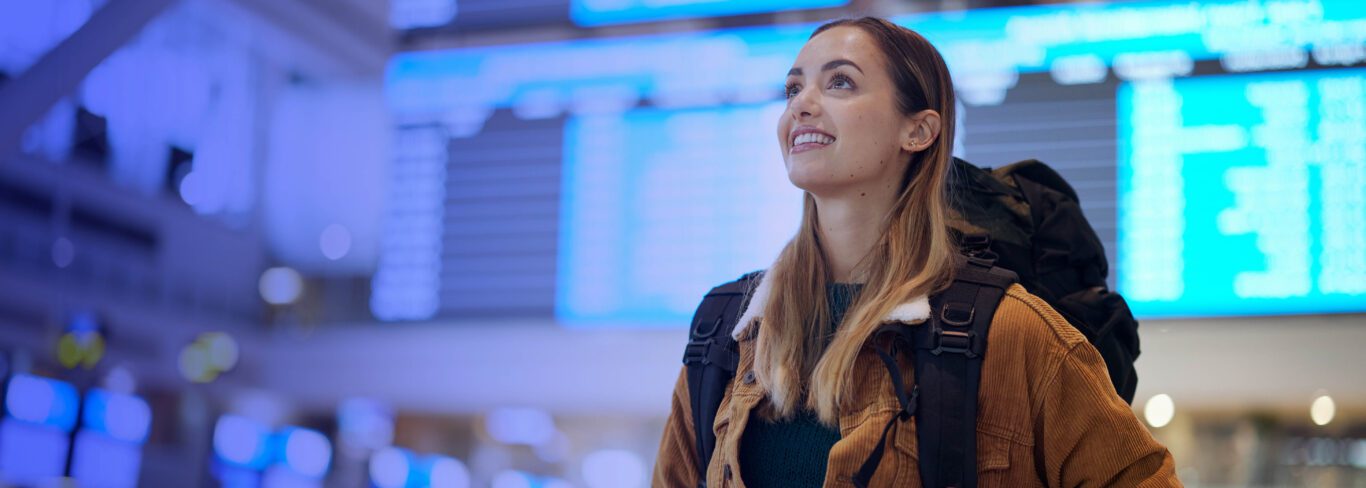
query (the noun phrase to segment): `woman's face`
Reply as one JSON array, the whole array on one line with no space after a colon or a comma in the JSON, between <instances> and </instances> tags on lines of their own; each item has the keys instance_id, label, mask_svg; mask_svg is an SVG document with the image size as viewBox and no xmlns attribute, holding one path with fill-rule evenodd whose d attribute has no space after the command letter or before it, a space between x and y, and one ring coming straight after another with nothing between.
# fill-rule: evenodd
<instances>
[{"instance_id":1,"label":"woman's face","mask_svg":"<svg viewBox=\"0 0 1366 488\"><path fill-rule=\"evenodd\" d=\"M817 196L856 195L867 196L868 190L892 188L899 184L909 159L907 150L911 148L907 139L911 119L898 110L897 95L883 54L872 37L858 27L839 26L827 30L809 40L800 51L786 81L787 106L778 124L777 133L789 178L794 185Z\"/></svg>"}]
</instances>

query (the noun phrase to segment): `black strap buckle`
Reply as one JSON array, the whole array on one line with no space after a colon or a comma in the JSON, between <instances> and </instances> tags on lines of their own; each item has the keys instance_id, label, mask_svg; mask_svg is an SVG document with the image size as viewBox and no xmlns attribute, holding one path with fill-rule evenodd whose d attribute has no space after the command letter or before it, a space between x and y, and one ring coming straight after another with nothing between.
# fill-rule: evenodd
<instances>
[{"instance_id":1,"label":"black strap buckle","mask_svg":"<svg viewBox=\"0 0 1366 488\"><path fill-rule=\"evenodd\" d=\"M989 270L1000 257L990 249L991 238L989 234L966 234L960 240L962 252L968 263Z\"/></svg>"},{"instance_id":2,"label":"black strap buckle","mask_svg":"<svg viewBox=\"0 0 1366 488\"><path fill-rule=\"evenodd\" d=\"M972 265L988 270L993 267L995 263L999 258L994 252L987 250L968 255L965 255L967 262Z\"/></svg>"},{"instance_id":3,"label":"black strap buckle","mask_svg":"<svg viewBox=\"0 0 1366 488\"><path fill-rule=\"evenodd\" d=\"M967 327L971 325L975 315L975 309L972 304L952 302L943 304L940 314L940 318L943 323L955 327Z\"/></svg>"},{"instance_id":4,"label":"black strap buckle","mask_svg":"<svg viewBox=\"0 0 1366 488\"><path fill-rule=\"evenodd\" d=\"M697 339L704 339L712 337L714 335L724 322L724 316L718 316L707 329L703 329L700 324L697 326L692 328L692 338Z\"/></svg>"},{"instance_id":5,"label":"black strap buckle","mask_svg":"<svg viewBox=\"0 0 1366 488\"><path fill-rule=\"evenodd\" d=\"M683 361L686 364L690 364L699 363L703 365L709 364L710 360L707 353L710 348L711 342L710 338L703 340L694 340L689 342L685 349L685 353Z\"/></svg>"},{"instance_id":6,"label":"black strap buckle","mask_svg":"<svg viewBox=\"0 0 1366 488\"><path fill-rule=\"evenodd\" d=\"M978 355L973 351L977 337L973 331L948 331L942 330L936 330L933 337L934 343L934 347L930 352L935 355L939 355L944 352L964 354L967 358L974 358Z\"/></svg>"},{"instance_id":7,"label":"black strap buckle","mask_svg":"<svg viewBox=\"0 0 1366 488\"><path fill-rule=\"evenodd\" d=\"M962 247L971 251L980 251L988 248L990 244L990 238L989 234L973 233L975 234L967 234L962 237L961 242Z\"/></svg>"},{"instance_id":8,"label":"black strap buckle","mask_svg":"<svg viewBox=\"0 0 1366 488\"><path fill-rule=\"evenodd\" d=\"M715 365L725 371L733 373L738 365L738 355L733 347L728 347L734 343L722 339L711 338L707 339L690 341L686 348L683 360L683 364L699 364L703 366Z\"/></svg>"}]
</instances>

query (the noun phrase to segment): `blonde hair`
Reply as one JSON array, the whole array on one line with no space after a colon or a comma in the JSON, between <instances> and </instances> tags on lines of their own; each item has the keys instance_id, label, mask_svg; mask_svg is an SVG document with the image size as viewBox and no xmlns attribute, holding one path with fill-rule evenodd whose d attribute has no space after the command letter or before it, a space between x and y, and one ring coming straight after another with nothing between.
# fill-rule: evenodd
<instances>
[{"instance_id":1,"label":"blonde hair","mask_svg":"<svg viewBox=\"0 0 1366 488\"><path fill-rule=\"evenodd\" d=\"M815 199L806 193L801 226L767 273L772 286L767 303L753 305L764 307L763 325L758 331L754 371L758 385L766 391L769 401L762 414L771 419L790 417L802 403L829 426L838 425L838 413L851 394L851 372L866 338L880 325L881 318L907 299L939 291L950 281L957 248L947 229L947 181L951 158L955 117L953 87L947 67L937 50L921 35L883 19L866 17L832 21L817 28L811 38L830 28L847 25L861 28L875 39L887 59L889 72L897 90L898 108L905 116L932 109L941 115L941 133L928 149L912 155L901 183L901 190L885 221L885 231L859 266L866 283L831 340L825 333L832 318L825 290L831 275L818 238L818 219Z\"/></svg>"}]
</instances>

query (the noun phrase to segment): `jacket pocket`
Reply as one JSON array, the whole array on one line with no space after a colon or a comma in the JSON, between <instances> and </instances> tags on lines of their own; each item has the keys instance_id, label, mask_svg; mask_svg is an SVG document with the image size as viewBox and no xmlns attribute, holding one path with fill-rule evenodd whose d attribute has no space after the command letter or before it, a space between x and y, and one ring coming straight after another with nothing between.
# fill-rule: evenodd
<instances>
[{"instance_id":1,"label":"jacket pocket","mask_svg":"<svg viewBox=\"0 0 1366 488\"><path fill-rule=\"evenodd\" d=\"M1009 487L1034 485L1018 485L1010 482L1012 451L1017 445L1011 440L978 430L977 435L977 455L978 487ZM913 419L898 427L894 450L898 459L898 486L920 486L919 453L916 428ZM890 460L884 459L884 464Z\"/></svg>"},{"instance_id":2,"label":"jacket pocket","mask_svg":"<svg viewBox=\"0 0 1366 488\"><path fill-rule=\"evenodd\" d=\"M1010 452L1013 442L990 434L978 433L979 471L984 471L1004 470L1010 468Z\"/></svg>"},{"instance_id":3,"label":"jacket pocket","mask_svg":"<svg viewBox=\"0 0 1366 488\"><path fill-rule=\"evenodd\" d=\"M841 438L832 448L829 456L826 488L850 488L854 486L853 477L874 450L889 419L895 415L893 410L873 408L855 412L844 413L840 418ZM871 487L896 487L907 486L907 479L904 475L905 458L897 447L897 431L895 427L881 456L878 466L870 483Z\"/></svg>"},{"instance_id":4,"label":"jacket pocket","mask_svg":"<svg viewBox=\"0 0 1366 488\"><path fill-rule=\"evenodd\" d=\"M1009 439L978 431L978 486L982 488L995 487L1015 487L1032 486L1032 484L1022 484L1015 480L1010 479L1012 462L1012 451L1017 448L1017 444Z\"/></svg>"}]
</instances>

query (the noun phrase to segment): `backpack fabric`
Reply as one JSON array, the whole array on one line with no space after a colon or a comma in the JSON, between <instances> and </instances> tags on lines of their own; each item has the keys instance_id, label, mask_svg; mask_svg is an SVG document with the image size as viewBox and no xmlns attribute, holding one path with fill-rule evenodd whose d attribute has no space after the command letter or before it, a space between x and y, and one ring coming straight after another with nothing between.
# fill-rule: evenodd
<instances>
[{"instance_id":1,"label":"backpack fabric","mask_svg":"<svg viewBox=\"0 0 1366 488\"><path fill-rule=\"evenodd\" d=\"M1096 347L1105 361L1111 381L1120 397L1132 404L1137 381L1134 363L1140 352L1138 325L1123 297L1107 288L1108 263L1101 240L1082 212L1077 193L1055 170L1036 160L1025 160L993 170L984 169L954 157L950 225L966 248L995 255L997 265L1015 272L1026 289L1047 302Z\"/></svg>"},{"instance_id":2,"label":"backpack fabric","mask_svg":"<svg viewBox=\"0 0 1366 488\"><path fill-rule=\"evenodd\" d=\"M738 322L749 293L757 284L763 272L757 271L746 274L735 280L716 287L706 294L695 314L690 329L689 343L685 350L683 361L686 366L695 442L699 461L699 486L705 487L705 471L715 447L715 433L712 429L717 411L726 391L735 375L739 360L738 343L732 337L731 333Z\"/></svg>"},{"instance_id":3,"label":"backpack fabric","mask_svg":"<svg viewBox=\"0 0 1366 488\"><path fill-rule=\"evenodd\" d=\"M1049 303L1102 353L1117 393L1131 404L1137 379L1132 363L1139 353L1137 324L1122 297L1108 290L1104 282L1109 270L1101 242L1081 211L1076 192L1052 169L1033 159L990 171L954 157L950 225L965 252L950 288L932 297L930 327L883 327L875 335L894 334L893 344L909 344L917 376L911 392L904 392L894 349L877 351L890 373L903 411L889 422L878 445L853 479L856 486L865 486L877 468L888 435L897 423L916 418L922 485L927 486L976 487L975 414L982 358L992 315L1007 286L1016 282ZM710 290L694 314L685 358L698 463L699 485L705 487L705 474L716 440L710 427L739 362L738 344L730 337L762 272L753 272Z\"/></svg>"}]
</instances>

